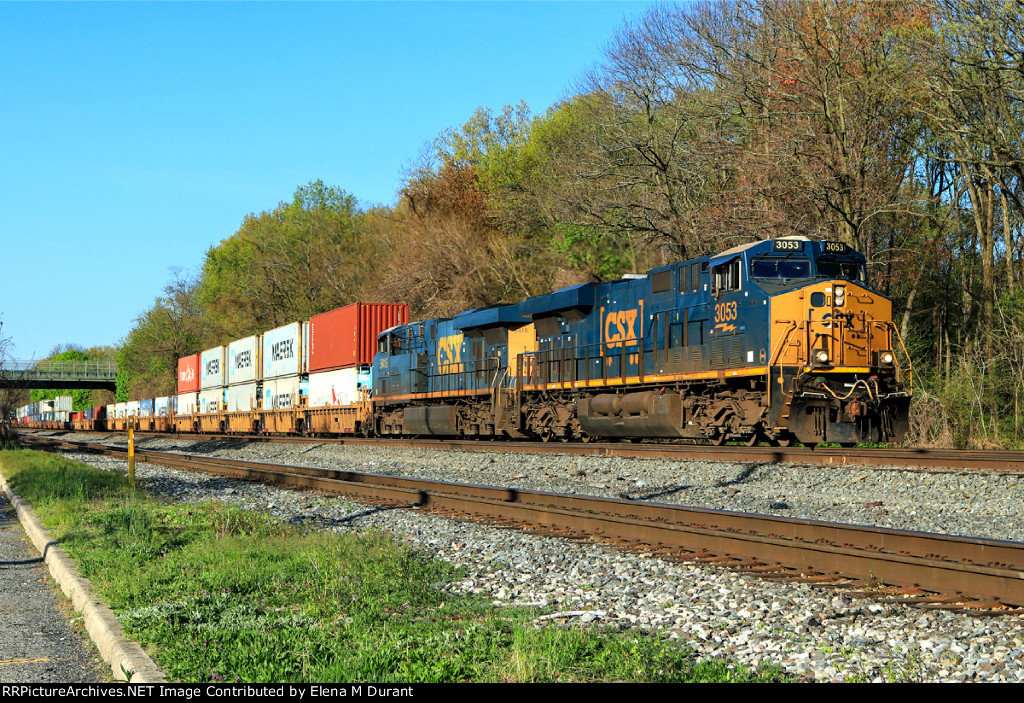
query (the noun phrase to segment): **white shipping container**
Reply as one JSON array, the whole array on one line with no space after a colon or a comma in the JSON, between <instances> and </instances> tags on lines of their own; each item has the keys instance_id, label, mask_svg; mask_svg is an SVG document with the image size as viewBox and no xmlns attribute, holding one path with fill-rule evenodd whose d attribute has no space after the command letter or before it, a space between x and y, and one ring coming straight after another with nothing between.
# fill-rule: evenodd
<instances>
[{"instance_id":1,"label":"white shipping container","mask_svg":"<svg viewBox=\"0 0 1024 703\"><path fill-rule=\"evenodd\" d=\"M247 412L251 409L253 410L258 409L260 397L256 382L241 384L229 386L226 390L226 401L228 405L228 412Z\"/></svg>"},{"instance_id":2,"label":"white shipping container","mask_svg":"<svg viewBox=\"0 0 1024 703\"><path fill-rule=\"evenodd\" d=\"M173 398L169 397L160 397L155 399L154 404L154 414L157 416L168 416L170 411Z\"/></svg>"},{"instance_id":3,"label":"white shipping container","mask_svg":"<svg viewBox=\"0 0 1024 703\"><path fill-rule=\"evenodd\" d=\"M262 408L266 410L277 409L286 409L299 406L300 398L307 394L308 383L297 376L264 380L262 393L263 403Z\"/></svg>"},{"instance_id":4,"label":"white shipping container","mask_svg":"<svg viewBox=\"0 0 1024 703\"><path fill-rule=\"evenodd\" d=\"M115 418L123 418L127 417L127 402L120 402L115 405Z\"/></svg>"},{"instance_id":5,"label":"white shipping container","mask_svg":"<svg viewBox=\"0 0 1024 703\"><path fill-rule=\"evenodd\" d=\"M116 404L110 404L106 406L106 418L111 419L116 418Z\"/></svg>"},{"instance_id":6,"label":"white shipping container","mask_svg":"<svg viewBox=\"0 0 1024 703\"><path fill-rule=\"evenodd\" d=\"M181 415L190 415L198 412L198 392L191 392L183 394L179 394L176 399L176 414Z\"/></svg>"},{"instance_id":7,"label":"white shipping container","mask_svg":"<svg viewBox=\"0 0 1024 703\"><path fill-rule=\"evenodd\" d=\"M200 389L205 390L215 388L219 388L224 386L224 368L225 346L219 346L202 352L200 358Z\"/></svg>"},{"instance_id":8,"label":"white shipping container","mask_svg":"<svg viewBox=\"0 0 1024 703\"><path fill-rule=\"evenodd\" d=\"M360 375L358 370L354 367L318 373L310 373L309 378L309 407L316 407L350 405L357 403L360 399L359 387L360 383ZM363 380L367 379L364 373Z\"/></svg>"},{"instance_id":9,"label":"white shipping container","mask_svg":"<svg viewBox=\"0 0 1024 703\"><path fill-rule=\"evenodd\" d=\"M73 408L73 400L72 396L57 396L53 402L53 410L57 412L71 412Z\"/></svg>"},{"instance_id":10,"label":"white shipping container","mask_svg":"<svg viewBox=\"0 0 1024 703\"><path fill-rule=\"evenodd\" d=\"M234 341L228 345L227 364L228 373L226 385L232 385L257 381L259 369L259 354L261 350L259 336L255 335L243 339Z\"/></svg>"},{"instance_id":11,"label":"white shipping container","mask_svg":"<svg viewBox=\"0 0 1024 703\"><path fill-rule=\"evenodd\" d=\"M139 417L141 414L139 401L130 401L126 403L126 417Z\"/></svg>"},{"instance_id":12,"label":"white shipping container","mask_svg":"<svg viewBox=\"0 0 1024 703\"><path fill-rule=\"evenodd\" d=\"M308 334L308 323L303 324L296 322L264 333L262 343L262 376L263 380L291 376L297 376L306 372L307 364L303 362L306 358L306 334Z\"/></svg>"},{"instance_id":13,"label":"white shipping container","mask_svg":"<svg viewBox=\"0 0 1024 703\"><path fill-rule=\"evenodd\" d=\"M224 401L224 389L220 387L211 389L203 390L199 391L199 412L204 414L213 413L218 413L221 409L221 405Z\"/></svg>"}]
</instances>

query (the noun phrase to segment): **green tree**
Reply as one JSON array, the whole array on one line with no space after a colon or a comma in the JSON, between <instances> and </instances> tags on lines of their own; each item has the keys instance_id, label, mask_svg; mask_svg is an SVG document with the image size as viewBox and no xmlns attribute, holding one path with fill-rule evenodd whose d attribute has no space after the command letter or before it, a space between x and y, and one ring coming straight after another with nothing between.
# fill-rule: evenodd
<instances>
[{"instance_id":1,"label":"green tree","mask_svg":"<svg viewBox=\"0 0 1024 703\"><path fill-rule=\"evenodd\" d=\"M281 203L273 210L247 216L236 233L208 251L203 267L198 292L200 303L209 315L217 333L209 337L210 343L221 343L286 324L357 300L369 275L366 263L373 260L377 245L366 233L361 212L354 196L317 180L296 189L291 202Z\"/></svg>"},{"instance_id":2,"label":"green tree","mask_svg":"<svg viewBox=\"0 0 1024 703\"><path fill-rule=\"evenodd\" d=\"M71 396L73 400L72 411L82 411L92 406L93 391L89 389L35 389L30 391L30 402L37 402L45 400L52 400L59 396ZM93 357L83 349L70 345L62 345L52 350L49 356L42 361L53 363L83 361L95 361L99 359Z\"/></svg>"}]
</instances>

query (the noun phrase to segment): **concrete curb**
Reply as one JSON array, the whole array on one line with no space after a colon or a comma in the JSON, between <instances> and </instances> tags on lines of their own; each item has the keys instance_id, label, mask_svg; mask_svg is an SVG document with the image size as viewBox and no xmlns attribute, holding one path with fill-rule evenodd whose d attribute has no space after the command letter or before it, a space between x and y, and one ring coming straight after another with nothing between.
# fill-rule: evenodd
<instances>
[{"instance_id":1,"label":"concrete curb","mask_svg":"<svg viewBox=\"0 0 1024 703\"><path fill-rule=\"evenodd\" d=\"M137 643L127 640L119 623L110 608L96 597L89 581L80 575L74 563L48 535L34 513L8 485L4 476L0 473L0 487L7 496L15 510L24 529L48 566L51 574L77 610L82 614L87 631L104 659L110 666L114 677L119 680L127 680L133 683L166 683L166 675Z\"/></svg>"}]
</instances>

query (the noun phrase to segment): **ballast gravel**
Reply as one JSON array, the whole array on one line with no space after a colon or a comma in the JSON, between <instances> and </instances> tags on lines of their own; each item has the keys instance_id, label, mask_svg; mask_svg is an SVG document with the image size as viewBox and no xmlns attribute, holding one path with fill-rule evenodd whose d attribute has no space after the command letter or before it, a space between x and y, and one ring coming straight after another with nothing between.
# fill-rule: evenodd
<instances>
[{"instance_id":1,"label":"ballast gravel","mask_svg":"<svg viewBox=\"0 0 1024 703\"><path fill-rule=\"evenodd\" d=\"M774 664L801 681L1024 682L1024 616L977 616L951 611L910 608L789 582L775 582L710 566L672 563L641 553L620 552L600 544L529 535L518 531L444 519L412 510L382 509L345 500L141 464L136 468L148 491L179 501L216 499L266 511L288 521L336 531L376 528L386 530L425 552L465 568L466 576L454 590L484 594L500 606L547 605L559 616L545 622L586 623L660 631L694 649L703 658L720 658L750 666ZM310 445L199 441L177 438L141 440L139 448L209 454L230 458L593 495L614 496L723 509L1024 542L1024 476L967 471L925 472L858 467L830 468L785 464L690 462L477 451L437 451L341 445L327 441ZM76 460L123 471L126 462L76 453Z\"/></svg>"}]
</instances>

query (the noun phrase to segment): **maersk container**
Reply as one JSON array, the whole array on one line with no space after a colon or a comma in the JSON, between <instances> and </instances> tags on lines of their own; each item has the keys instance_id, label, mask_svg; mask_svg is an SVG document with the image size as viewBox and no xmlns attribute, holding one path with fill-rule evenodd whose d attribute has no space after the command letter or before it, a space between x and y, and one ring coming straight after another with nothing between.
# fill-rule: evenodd
<instances>
[{"instance_id":1,"label":"maersk container","mask_svg":"<svg viewBox=\"0 0 1024 703\"><path fill-rule=\"evenodd\" d=\"M245 412L258 409L260 397L256 381L251 383L239 384L229 386L226 390L226 399L228 412Z\"/></svg>"},{"instance_id":2,"label":"maersk container","mask_svg":"<svg viewBox=\"0 0 1024 703\"><path fill-rule=\"evenodd\" d=\"M211 389L201 390L199 394L199 412L205 414L215 413L219 412L224 401L224 388L218 387Z\"/></svg>"},{"instance_id":3,"label":"maersk container","mask_svg":"<svg viewBox=\"0 0 1024 703\"><path fill-rule=\"evenodd\" d=\"M263 380L300 375L306 373L307 367L305 362L307 355L305 350L309 324L296 322L265 332L262 341L262 376Z\"/></svg>"},{"instance_id":4,"label":"maersk container","mask_svg":"<svg viewBox=\"0 0 1024 703\"><path fill-rule=\"evenodd\" d=\"M222 388L225 384L224 364L225 358L225 346L219 346L202 352L200 360L200 390L206 390L216 388Z\"/></svg>"},{"instance_id":5,"label":"maersk container","mask_svg":"<svg viewBox=\"0 0 1024 703\"><path fill-rule=\"evenodd\" d=\"M297 376L291 376L264 380L262 394L263 401L262 406L264 410L296 408L301 402L301 398L306 397L308 390L308 382L301 379Z\"/></svg>"},{"instance_id":6,"label":"maersk container","mask_svg":"<svg viewBox=\"0 0 1024 703\"><path fill-rule=\"evenodd\" d=\"M316 407L350 405L357 403L360 399L360 385L368 380L368 373L361 374L358 368L345 368L343 369L309 374L309 407Z\"/></svg>"},{"instance_id":7,"label":"maersk container","mask_svg":"<svg viewBox=\"0 0 1024 703\"><path fill-rule=\"evenodd\" d=\"M183 395L200 390L200 377L199 373L200 359L200 354L194 354L178 360L177 391L178 395Z\"/></svg>"},{"instance_id":8,"label":"maersk container","mask_svg":"<svg viewBox=\"0 0 1024 703\"><path fill-rule=\"evenodd\" d=\"M171 397L160 397L153 400L153 414L156 416L168 416L171 406Z\"/></svg>"},{"instance_id":9,"label":"maersk container","mask_svg":"<svg viewBox=\"0 0 1024 703\"><path fill-rule=\"evenodd\" d=\"M177 395L175 415L191 415L197 413L199 410L198 392L194 391Z\"/></svg>"},{"instance_id":10,"label":"maersk container","mask_svg":"<svg viewBox=\"0 0 1024 703\"><path fill-rule=\"evenodd\" d=\"M407 304L378 304L356 303L309 318L309 373L355 366L370 365L376 352L377 337L379 333L394 326L409 323L409 308Z\"/></svg>"},{"instance_id":11,"label":"maersk container","mask_svg":"<svg viewBox=\"0 0 1024 703\"><path fill-rule=\"evenodd\" d=\"M259 335L255 335L232 342L228 345L227 360L227 369L228 373L225 385L247 384L259 380L259 373L260 369L259 358L261 348Z\"/></svg>"}]
</instances>

